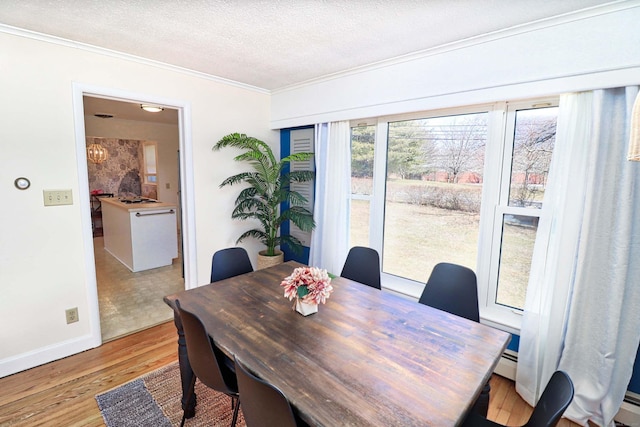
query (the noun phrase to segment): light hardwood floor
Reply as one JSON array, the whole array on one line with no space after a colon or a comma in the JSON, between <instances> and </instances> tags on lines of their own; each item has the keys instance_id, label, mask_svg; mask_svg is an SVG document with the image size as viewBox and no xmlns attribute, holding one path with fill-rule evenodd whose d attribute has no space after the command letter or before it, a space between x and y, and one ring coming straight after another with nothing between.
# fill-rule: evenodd
<instances>
[{"instance_id":1,"label":"light hardwood floor","mask_svg":"<svg viewBox=\"0 0 640 427\"><path fill-rule=\"evenodd\" d=\"M0 426L104 426L94 395L113 388L177 360L177 335L172 321L107 343L95 349L0 379ZM489 418L509 426L523 425L532 410L515 392L513 382L495 375L491 379L491 390ZM570 427L578 425L563 419L559 427Z\"/></svg>"}]
</instances>

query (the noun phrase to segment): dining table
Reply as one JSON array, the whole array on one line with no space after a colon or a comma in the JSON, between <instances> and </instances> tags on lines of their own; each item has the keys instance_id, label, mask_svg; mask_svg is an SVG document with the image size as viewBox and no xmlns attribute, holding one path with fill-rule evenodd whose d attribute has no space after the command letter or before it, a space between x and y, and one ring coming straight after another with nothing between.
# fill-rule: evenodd
<instances>
[{"instance_id":1,"label":"dining table","mask_svg":"<svg viewBox=\"0 0 640 427\"><path fill-rule=\"evenodd\" d=\"M510 339L509 333L438 310L392 292L377 289L340 277L332 278L333 292L314 314L304 316L293 310L293 302L286 298L281 282L303 263L289 262L165 296L165 302L176 309L175 301L201 319L214 344L233 360L234 355L253 373L282 391L299 417L311 426L453 426L461 424L493 372ZM178 330L178 351L182 381L183 406L191 417L194 409L185 402L192 376L179 316L176 310L175 322Z\"/></svg>"}]
</instances>

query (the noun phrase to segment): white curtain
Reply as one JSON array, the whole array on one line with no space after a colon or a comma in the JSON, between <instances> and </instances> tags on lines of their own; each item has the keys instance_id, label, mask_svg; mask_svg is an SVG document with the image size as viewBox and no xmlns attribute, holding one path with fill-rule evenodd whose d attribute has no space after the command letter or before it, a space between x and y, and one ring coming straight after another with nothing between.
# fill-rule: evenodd
<instances>
[{"instance_id":1,"label":"white curtain","mask_svg":"<svg viewBox=\"0 0 640 427\"><path fill-rule=\"evenodd\" d=\"M534 405L555 369L565 370L573 380L576 391L574 401L564 415L584 426L589 419L601 426L611 425L625 394L640 341L640 289L638 282L640 272L640 164L626 161L631 106L637 92L636 87L601 90L588 93L563 95L561 99L555 150L544 202L546 214L540 219L539 233L549 230L549 240L536 242L521 332L516 389L529 404Z\"/></svg>"},{"instance_id":2,"label":"white curtain","mask_svg":"<svg viewBox=\"0 0 640 427\"><path fill-rule=\"evenodd\" d=\"M316 228L312 233L309 265L327 269L331 273L338 275L341 271L349 249L350 195L351 162L350 129L348 121L318 124L315 128L315 146L316 184L314 210L314 218L316 222Z\"/></svg>"}]
</instances>

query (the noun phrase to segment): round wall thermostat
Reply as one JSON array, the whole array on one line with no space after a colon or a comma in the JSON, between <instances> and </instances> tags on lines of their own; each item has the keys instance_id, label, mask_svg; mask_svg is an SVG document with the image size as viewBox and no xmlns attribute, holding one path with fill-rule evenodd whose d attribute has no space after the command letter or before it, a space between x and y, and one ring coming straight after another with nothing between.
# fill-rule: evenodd
<instances>
[{"instance_id":1,"label":"round wall thermostat","mask_svg":"<svg viewBox=\"0 0 640 427\"><path fill-rule=\"evenodd\" d=\"M23 190L29 189L30 185L30 181L26 178L22 177L18 177L14 182L14 184L18 189Z\"/></svg>"}]
</instances>

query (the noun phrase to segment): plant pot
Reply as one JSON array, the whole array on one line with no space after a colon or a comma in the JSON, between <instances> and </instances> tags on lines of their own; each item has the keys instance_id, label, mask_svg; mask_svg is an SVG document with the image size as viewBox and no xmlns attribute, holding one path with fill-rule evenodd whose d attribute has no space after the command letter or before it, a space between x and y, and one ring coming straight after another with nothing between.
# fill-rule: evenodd
<instances>
[{"instance_id":1,"label":"plant pot","mask_svg":"<svg viewBox=\"0 0 640 427\"><path fill-rule=\"evenodd\" d=\"M318 304L308 304L303 302L298 298L296 298L296 311L304 316L306 316L317 312L318 310Z\"/></svg>"},{"instance_id":2,"label":"plant pot","mask_svg":"<svg viewBox=\"0 0 640 427\"><path fill-rule=\"evenodd\" d=\"M257 265L258 270L274 266L280 264L284 262L284 253L277 250L275 256L266 256L266 250L259 252L258 256Z\"/></svg>"}]
</instances>

